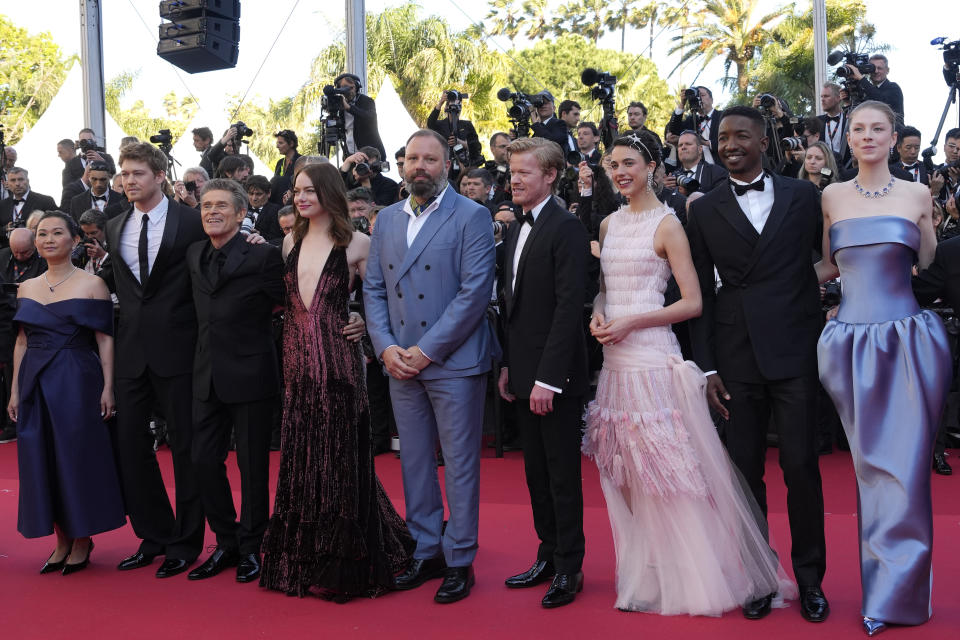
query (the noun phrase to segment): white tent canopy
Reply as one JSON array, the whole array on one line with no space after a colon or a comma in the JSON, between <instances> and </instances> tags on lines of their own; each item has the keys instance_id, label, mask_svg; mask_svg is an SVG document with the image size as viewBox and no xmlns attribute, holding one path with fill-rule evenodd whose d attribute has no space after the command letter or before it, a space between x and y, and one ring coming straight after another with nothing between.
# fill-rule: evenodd
<instances>
[{"instance_id":1,"label":"white tent canopy","mask_svg":"<svg viewBox=\"0 0 960 640\"><path fill-rule=\"evenodd\" d=\"M384 174L395 180L399 179L399 175L396 171L394 160L394 153L401 147L405 145L407 140L419 127L411 117L402 102L388 75L384 80L376 98L376 105L378 120L378 127L385 150L386 156L385 160L389 161L391 165L391 171Z\"/></svg>"},{"instance_id":2,"label":"white tent canopy","mask_svg":"<svg viewBox=\"0 0 960 640\"><path fill-rule=\"evenodd\" d=\"M56 154L56 144L63 139L76 140L80 129L86 127L83 118L83 101L82 70L80 64L74 64L59 91L37 122L16 145L18 156L18 165L28 171L32 190L51 196L59 202L62 189L62 172L64 165ZM101 145L117 160L121 138L127 135L107 112L106 117L106 144Z\"/></svg>"}]
</instances>

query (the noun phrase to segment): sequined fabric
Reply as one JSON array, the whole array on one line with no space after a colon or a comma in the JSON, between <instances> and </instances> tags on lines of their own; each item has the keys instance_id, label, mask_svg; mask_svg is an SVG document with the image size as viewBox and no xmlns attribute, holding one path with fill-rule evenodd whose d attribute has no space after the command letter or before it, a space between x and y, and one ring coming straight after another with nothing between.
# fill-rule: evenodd
<instances>
[{"instance_id":1,"label":"sequined fabric","mask_svg":"<svg viewBox=\"0 0 960 640\"><path fill-rule=\"evenodd\" d=\"M289 254L284 272L287 294L283 342L284 391L281 454L274 511L264 537L261 586L295 595L375 596L392 588L393 575L405 567L415 544L375 475L363 362L359 346L341 337L347 320L349 277L345 248L333 248L323 269L308 309L300 298L297 277L299 242Z\"/></svg>"}]
</instances>

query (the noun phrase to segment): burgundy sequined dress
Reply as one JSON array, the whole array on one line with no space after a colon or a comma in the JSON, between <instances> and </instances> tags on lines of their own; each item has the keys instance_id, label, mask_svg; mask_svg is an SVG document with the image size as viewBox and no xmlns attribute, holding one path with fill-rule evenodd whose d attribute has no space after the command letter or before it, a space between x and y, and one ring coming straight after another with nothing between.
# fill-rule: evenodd
<instances>
[{"instance_id":1,"label":"burgundy sequined dress","mask_svg":"<svg viewBox=\"0 0 960 640\"><path fill-rule=\"evenodd\" d=\"M364 366L359 346L341 337L348 313L349 273L345 248L334 247L324 266L309 309L298 294L297 267L301 244L297 242L286 261L285 278L287 294L283 342L284 392L281 455L274 510L264 538L261 586L301 597L310 592L323 596L375 596L392 588L394 574L406 567L414 545L405 524L395 510L377 478L374 469Z\"/></svg>"}]
</instances>

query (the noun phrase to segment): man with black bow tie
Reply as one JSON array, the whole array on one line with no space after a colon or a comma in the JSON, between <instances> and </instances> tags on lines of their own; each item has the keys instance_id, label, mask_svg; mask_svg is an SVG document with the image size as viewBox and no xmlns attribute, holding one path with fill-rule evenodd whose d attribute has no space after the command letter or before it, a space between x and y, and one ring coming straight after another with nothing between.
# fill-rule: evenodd
<instances>
[{"instance_id":1,"label":"man with black bow tie","mask_svg":"<svg viewBox=\"0 0 960 640\"><path fill-rule=\"evenodd\" d=\"M843 110L840 95L840 86L834 83L825 83L821 89L820 100L824 113L816 117L824 124L821 138L838 157L847 151L844 134L846 123L846 115Z\"/></svg>"},{"instance_id":2,"label":"man with black bow tie","mask_svg":"<svg viewBox=\"0 0 960 640\"><path fill-rule=\"evenodd\" d=\"M14 167L6 171L7 178L6 185L11 195L0 202L0 229L5 230L0 235L0 244L4 247L8 246L8 235L11 229L26 226L26 219L33 211L38 210L48 211L57 209L56 202L49 196L32 191L30 187L28 171L20 167Z\"/></svg>"},{"instance_id":3,"label":"man with black bow tie","mask_svg":"<svg viewBox=\"0 0 960 640\"><path fill-rule=\"evenodd\" d=\"M816 444L817 367L816 346L821 326L819 290L811 253L821 249L822 218L817 191L812 183L764 173L761 160L768 144L763 116L754 108L738 106L725 110L718 135L720 157L730 173L730 180L690 204L687 231L703 297L703 314L689 323L695 361L707 375L707 398L712 408L730 421L724 442L764 515L767 509L764 469L767 430L772 422L779 435L779 459L787 489L787 507L792 539L792 563L801 594L801 615L811 622L825 621L830 608L820 586L825 572L824 508ZM772 593L745 604L743 612L748 619L760 619L770 612ZM716 291L714 270L719 273L723 285Z\"/></svg>"},{"instance_id":4,"label":"man with black bow tie","mask_svg":"<svg viewBox=\"0 0 960 640\"><path fill-rule=\"evenodd\" d=\"M929 186L929 175L923 163L919 161L919 157L921 146L921 132L913 126L906 126L899 132L897 145L900 161L891 165L891 171L896 168L906 172L912 181L921 183Z\"/></svg>"},{"instance_id":5,"label":"man with black bow tie","mask_svg":"<svg viewBox=\"0 0 960 640\"><path fill-rule=\"evenodd\" d=\"M670 133L678 136L686 130L693 130L702 138L708 141L712 157L707 161L713 163L718 161L717 151L718 147L717 140L719 125L723 115L723 111L714 109L712 93L708 87L696 87L700 98L701 107L694 113L684 119L683 116L686 99L685 95L671 116L668 126Z\"/></svg>"},{"instance_id":6,"label":"man with black bow tie","mask_svg":"<svg viewBox=\"0 0 960 640\"><path fill-rule=\"evenodd\" d=\"M205 515L218 540L216 549L205 562L188 574L190 581L213 577L228 567L236 567L236 581L244 583L255 581L260 574L260 546L268 519L269 451L273 408L279 392L279 372L272 331L272 309L283 300L283 265L279 249L268 244L248 244L239 232L249 207L243 187L232 180L217 179L207 182L201 194L201 220L208 239L191 244L186 254L198 324L198 333L193 367L194 427L192 460L199 482ZM236 437L237 461L241 476L241 505L239 522L224 464L232 430Z\"/></svg>"},{"instance_id":7,"label":"man with black bow tie","mask_svg":"<svg viewBox=\"0 0 960 640\"><path fill-rule=\"evenodd\" d=\"M271 182L263 176L255 175L249 178L245 184L247 194L249 201L246 218L242 227L245 232L257 232L269 242L275 244L282 240L283 233L278 220L279 205L268 201L271 191Z\"/></svg>"},{"instance_id":8,"label":"man with black bow tie","mask_svg":"<svg viewBox=\"0 0 960 640\"><path fill-rule=\"evenodd\" d=\"M676 172L665 178L664 187L673 190L677 189L677 179L680 174L687 178L693 178L700 185L695 191L708 192L718 184L726 180L728 176L727 170L721 164L711 164L703 161L702 140L694 131L685 131L679 137L677 143L677 156L680 166Z\"/></svg>"},{"instance_id":9,"label":"man with black bow tie","mask_svg":"<svg viewBox=\"0 0 960 640\"><path fill-rule=\"evenodd\" d=\"M112 218L122 213L129 204L123 194L112 190L110 187L112 175L105 163L96 162L89 165L86 171L86 176L89 183L90 189L73 197L70 202L69 213L78 222L82 213L92 208L102 212L108 218Z\"/></svg>"}]
</instances>

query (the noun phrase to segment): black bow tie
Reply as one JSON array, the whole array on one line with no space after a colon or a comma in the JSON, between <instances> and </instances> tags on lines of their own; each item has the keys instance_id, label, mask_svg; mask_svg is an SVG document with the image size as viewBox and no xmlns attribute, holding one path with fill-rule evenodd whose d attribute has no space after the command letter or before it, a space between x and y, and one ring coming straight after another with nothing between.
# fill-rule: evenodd
<instances>
[{"instance_id":1,"label":"black bow tie","mask_svg":"<svg viewBox=\"0 0 960 640\"><path fill-rule=\"evenodd\" d=\"M17 204L22 204L26 201L23 199L14 199L14 203Z\"/></svg>"},{"instance_id":2,"label":"black bow tie","mask_svg":"<svg viewBox=\"0 0 960 640\"><path fill-rule=\"evenodd\" d=\"M262 209L262 207L260 208L250 207L249 211L251 212L259 215L261 213Z\"/></svg>"},{"instance_id":3,"label":"black bow tie","mask_svg":"<svg viewBox=\"0 0 960 640\"><path fill-rule=\"evenodd\" d=\"M101 201L106 202L107 200L107 195L95 196L96 195L92 196L93 201Z\"/></svg>"},{"instance_id":4,"label":"black bow tie","mask_svg":"<svg viewBox=\"0 0 960 640\"><path fill-rule=\"evenodd\" d=\"M737 196L744 196L749 190L764 191L764 182L762 176L759 180L745 185L741 185L736 183L731 180L730 183L732 185Z\"/></svg>"},{"instance_id":5,"label":"black bow tie","mask_svg":"<svg viewBox=\"0 0 960 640\"><path fill-rule=\"evenodd\" d=\"M535 222L534 218L531 212L527 211L516 217L521 224L525 223L529 223L532 227Z\"/></svg>"},{"instance_id":6,"label":"black bow tie","mask_svg":"<svg viewBox=\"0 0 960 640\"><path fill-rule=\"evenodd\" d=\"M829 115L825 117L827 121L833 121L831 122L839 123L841 118L841 115L833 116L829 116Z\"/></svg>"}]
</instances>

